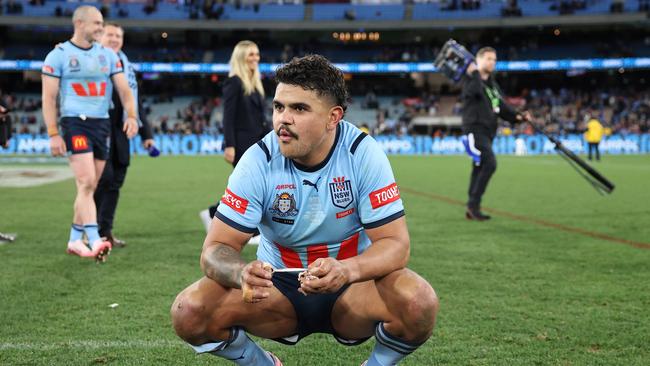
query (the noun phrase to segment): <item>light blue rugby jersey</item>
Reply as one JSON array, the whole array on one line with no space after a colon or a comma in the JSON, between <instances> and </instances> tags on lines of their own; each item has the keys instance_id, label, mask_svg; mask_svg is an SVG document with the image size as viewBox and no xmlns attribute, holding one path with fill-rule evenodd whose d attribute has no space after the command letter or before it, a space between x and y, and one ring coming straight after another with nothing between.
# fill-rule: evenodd
<instances>
[{"instance_id":1,"label":"light blue rugby jersey","mask_svg":"<svg viewBox=\"0 0 650 366\"><path fill-rule=\"evenodd\" d=\"M42 67L42 73L49 76L60 78L59 102L61 117L75 117L84 116L92 118L108 118L108 111L111 99L113 86L110 77L115 74L123 72L122 64L114 51L94 42L91 48L85 49L78 47L70 41L66 42L58 46L48 54Z\"/></svg>"},{"instance_id":2,"label":"light blue rugby jersey","mask_svg":"<svg viewBox=\"0 0 650 366\"><path fill-rule=\"evenodd\" d=\"M251 233L257 228L261 231L261 241L257 253L258 259L268 262L276 268L294 267L305 268L316 259L322 257L349 258L362 253L371 243L363 228L376 228L404 215L404 209L387 156L376 141L348 122L342 120L337 127L335 145L324 162L310 169L299 165L281 154L276 134L272 131L245 152L229 179L228 185L217 211L216 216L227 224L241 231Z\"/></svg>"},{"instance_id":3,"label":"light blue rugby jersey","mask_svg":"<svg viewBox=\"0 0 650 366\"><path fill-rule=\"evenodd\" d=\"M122 63L123 69L128 82L129 87L131 90L134 97L135 105L135 111L139 126L142 127L142 123L139 118L138 106L138 86L135 68L134 68L132 64L124 52L120 50L118 54L119 59ZM123 115L123 119L127 119L127 112L128 111L124 110ZM112 104L112 98L111 101L111 108L115 108Z\"/></svg>"}]
</instances>

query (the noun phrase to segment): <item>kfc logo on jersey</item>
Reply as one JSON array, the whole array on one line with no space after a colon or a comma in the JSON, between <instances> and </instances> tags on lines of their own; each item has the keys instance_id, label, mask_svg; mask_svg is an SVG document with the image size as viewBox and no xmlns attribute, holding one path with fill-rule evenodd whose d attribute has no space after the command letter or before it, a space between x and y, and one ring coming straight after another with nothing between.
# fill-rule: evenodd
<instances>
[{"instance_id":1,"label":"kfc logo on jersey","mask_svg":"<svg viewBox=\"0 0 650 366\"><path fill-rule=\"evenodd\" d=\"M45 64L42 68L42 72L45 73L53 74L54 72L54 68L50 66L46 65Z\"/></svg>"},{"instance_id":2,"label":"kfc logo on jersey","mask_svg":"<svg viewBox=\"0 0 650 366\"><path fill-rule=\"evenodd\" d=\"M349 179L345 181L345 177L333 177L333 183L329 183L329 187L331 199L334 206L344 209L348 207L352 203L354 199L353 195L351 182Z\"/></svg>"},{"instance_id":3,"label":"kfc logo on jersey","mask_svg":"<svg viewBox=\"0 0 650 366\"><path fill-rule=\"evenodd\" d=\"M374 191L369 194L370 202L373 209L379 208L385 205L400 199L400 195L399 190L396 183L391 184L378 190Z\"/></svg>"},{"instance_id":4,"label":"kfc logo on jersey","mask_svg":"<svg viewBox=\"0 0 650 366\"><path fill-rule=\"evenodd\" d=\"M245 214L248 205L248 201L238 196L231 191L227 187L222 197L221 202L225 204L234 210L241 214Z\"/></svg>"}]
</instances>

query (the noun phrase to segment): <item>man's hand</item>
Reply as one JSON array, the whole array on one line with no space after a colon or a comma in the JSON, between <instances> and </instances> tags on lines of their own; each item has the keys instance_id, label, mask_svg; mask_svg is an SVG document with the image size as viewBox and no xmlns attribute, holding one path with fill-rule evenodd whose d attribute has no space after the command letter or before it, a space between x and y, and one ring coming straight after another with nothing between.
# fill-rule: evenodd
<instances>
[{"instance_id":1,"label":"man's hand","mask_svg":"<svg viewBox=\"0 0 650 366\"><path fill-rule=\"evenodd\" d=\"M55 135L51 137L50 138L50 148L52 156L64 156L66 152L66 147L65 143L63 139L60 135Z\"/></svg>"},{"instance_id":2,"label":"man's hand","mask_svg":"<svg viewBox=\"0 0 650 366\"><path fill-rule=\"evenodd\" d=\"M137 120L131 117L127 117L124 121L123 131L124 131L129 139L135 136L135 135L138 131L138 125Z\"/></svg>"},{"instance_id":3,"label":"man's hand","mask_svg":"<svg viewBox=\"0 0 650 366\"><path fill-rule=\"evenodd\" d=\"M267 263L257 260L249 263L242 269L241 280L241 286L243 294L244 302L255 303L262 301L270 296L269 288L273 287L272 279L272 267Z\"/></svg>"},{"instance_id":4,"label":"man's hand","mask_svg":"<svg viewBox=\"0 0 650 366\"><path fill-rule=\"evenodd\" d=\"M142 144L145 149L149 149L151 147L155 145L155 143L153 139L145 139Z\"/></svg>"},{"instance_id":5,"label":"man's hand","mask_svg":"<svg viewBox=\"0 0 650 366\"><path fill-rule=\"evenodd\" d=\"M477 64L475 62L471 62L468 66L468 67L466 71L467 75L471 75L474 71L478 70Z\"/></svg>"},{"instance_id":6,"label":"man's hand","mask_svg":"<svg viewBox=\"0 0 650 366\"><path fill-rule=\"evenodd\" d=\"M349 280L348 269L343 263L334 258L328 257L326 258L320 258L314 261L308 268L309 276L306 276L304 281L301 282L300 290L306 294L329 293L333 293L337 291L342 287L347 284ZM318 279L313 279L314 276Z\"/></svg>"},{"instance_id":7,"label":"man's hand","mask_svg":"<svg viewBox=\"0 0 650 366\"><path fill-rule=\"evenodd\" d=\"M235 156L235 148L233 147L226 147L224 151L224 158L227 162L231 164L234 162Z\"/></svg>"}]
</instances>

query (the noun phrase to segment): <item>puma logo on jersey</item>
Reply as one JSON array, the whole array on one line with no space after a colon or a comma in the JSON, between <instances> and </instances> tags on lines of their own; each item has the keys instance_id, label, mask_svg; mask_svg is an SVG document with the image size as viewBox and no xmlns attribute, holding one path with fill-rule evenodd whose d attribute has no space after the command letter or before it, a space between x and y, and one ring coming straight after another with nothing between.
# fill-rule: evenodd
<instances>
[{"instance_id":1,"label":"puma logo on jersey","mask_svg":"<svg viewBox=\"0 0 650 366\"><path fill-rule=\"evenodd\" d=\"M318 193L318 189L317 185L321 177L319 177L315 183L310 182L309 180L303 179L303 185L312 186Z\"/></svg>"}]
</instances>

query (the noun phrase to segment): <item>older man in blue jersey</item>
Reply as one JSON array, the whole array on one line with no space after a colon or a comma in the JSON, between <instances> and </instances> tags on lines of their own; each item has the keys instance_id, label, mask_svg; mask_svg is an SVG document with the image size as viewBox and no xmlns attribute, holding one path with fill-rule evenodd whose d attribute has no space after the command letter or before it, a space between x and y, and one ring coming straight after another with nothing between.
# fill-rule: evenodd
<instances>
[{"instance_id":1,"label":"older man in blue jersey","mask_svg":"<svg viewBox=\"0 0 650 366\"><path fill-rule=\"evenodd\" d=\"M134 136L138 129L135 112L135 101L123 72L123 67L115 52L98 44L103 32L103 16L94 6L79 6L73 14L74 35L70 40L56 47L47 55L42 68L42 93L43 113L50 141L51 154L55 156L62 156L69 152L69 162L75 177L77 193L74 205L73 221L67 248L68 253L88 258L104 261L111 248L111 244L101 239L98 231L93 193L104 168L108 156L110 127L108 119L108 111L114 84L127 113L124 129L129 137ZM60 120L63 136L59 134L57 119L59 112L57 106L57 96L60 107ZM85 245L81 239L84 231L89 241L89 246Z\"/></svg>"},{"instance_id":2,"label":"older man in blue jersey","mask_svg":"<svg viewBox=\"0 0 650 366\"><path fill-rule=\"evenodd\" d=\"M175 331L199 353L207 353L228 359L239 365L282 365L277 357L266 352L248 337L247 333L292 345L311 333L329 333L344 345L356 345L375 335L376 344L365 366L394 365L421 346L432 334L438 307L437 295L427 281L406 267L410 250L410 241L399 192L387 157L376 141L343 119L348 97L342 72L321 56L312 55L292 61L277 70L276 79L279 83L274 98L273 131L246 152L233 172L203 246L201 265L205 276L180 293L171 308ZM239 254L257 227L262 235L256 260L247 264Z\"/></svg>"}]
</instances>

